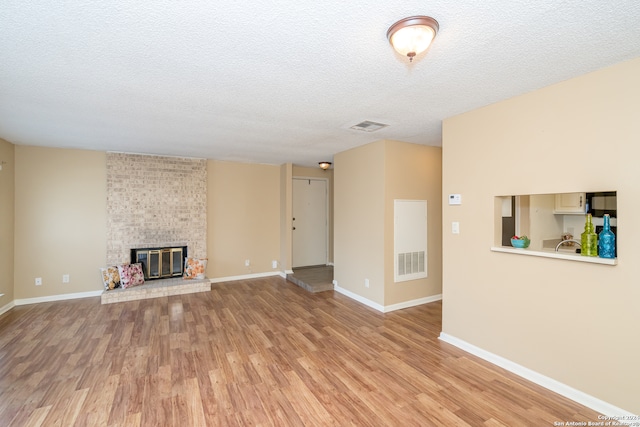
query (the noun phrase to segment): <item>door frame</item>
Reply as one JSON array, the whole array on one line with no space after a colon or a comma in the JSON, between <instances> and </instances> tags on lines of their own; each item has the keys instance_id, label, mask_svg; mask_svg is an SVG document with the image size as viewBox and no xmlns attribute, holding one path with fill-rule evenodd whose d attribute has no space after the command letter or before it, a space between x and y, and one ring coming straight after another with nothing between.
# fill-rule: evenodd
<instances>
[{"instance_id":1,"label":"door frame","mask_svg":"<svg viewBox=\"0 0 640 427\"><path fill-rule=\"evenodd\" d=\"M293 180L299 179L300 180L308 180L325 181L325 218L326 218L324 235L325 241L325 265L329 265L329 230L330 228L329 223L331 219L329 215L329 178L310 176L292 176L292 200L295 196L293 193ZM295 248L293 244L293 234L292 232L291 241L292 255L291 264L293 270L293 260ZM291 218L293 218L293 210L292 212ZM292 205L293 208L293 202Z\"/></svg>"}]
</instances>

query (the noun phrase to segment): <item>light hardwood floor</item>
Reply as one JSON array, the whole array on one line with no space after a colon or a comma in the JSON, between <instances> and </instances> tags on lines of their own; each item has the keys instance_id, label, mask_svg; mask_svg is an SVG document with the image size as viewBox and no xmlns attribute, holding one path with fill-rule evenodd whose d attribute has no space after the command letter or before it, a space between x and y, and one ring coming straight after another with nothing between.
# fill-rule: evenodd
<instances>
[{"instance_id":1,"label":"light hardwood floor","mask_svg":"<svg viewBox=\"0 0 640 427\"><path fill-rule=\"evenodd\" d=\"M201 426L246 425L275 426L384 426L481 426L551 426L556 421L596 421L598 414L436 339L442 326L440 302L383 314L332 291L312 294L279 277L213 284L210 292L104 305L96 298L15 307L0 317L0 426Z\"/></svg>"}]
</instances>

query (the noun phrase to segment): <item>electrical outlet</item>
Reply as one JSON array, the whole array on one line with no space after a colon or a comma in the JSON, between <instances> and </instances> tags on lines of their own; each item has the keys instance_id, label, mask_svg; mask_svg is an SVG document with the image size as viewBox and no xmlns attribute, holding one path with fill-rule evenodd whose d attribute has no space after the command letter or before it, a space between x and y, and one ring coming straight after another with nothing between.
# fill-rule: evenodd
<instances>
[{"instance_id":1,"label":"electrical outlet","mask_svg":"<svg viewBox=\"0 0 640 427\"><path fill-rule=\"evenodd\" d=\"M64 274L62 277L62 282L64 283L68 283L70 282L70 278L69 274Z\"/></svg>"},{"instance_id":2,"label":"electrical outlet","mask_svg":"<svg viewBox=\"0 0 640 427\"><path fill-rule=\"evenodd\" d=\"M42 284L42 278L38 277L39 278L35 278L35 285L37 286L41 286Z\"/></svg>"},{"instance_id":3,"label":"electrical outlet","mask_svg":"<svg viewBox=\"0 0 640 427\"><path fill-rule=\"evenodd\" d=\"M370 287L370 283L368 278L365 278L364 280L364 284L366 288L369 288Z\"/></svg>"},{"instance_id":4,"label":"electrical outlet","mask_svg":"<svg viewBox=\"0 0 640 427\"><path fill-rule=\"evenodd\" d=\"M278 263L277 260L273 260L272 263L272 268L274 269L278 267Z\"/></svg>"},{"instance_id":5,"label":"electrical outlet","mask_svg":"<svg viewBox=\"0 0 640 427\"><path fill-rule=\"evenodd\" d=\"M245 266L248 267L250 266L250 261L251 260L247 259L245 261Z\"/></svg>"}]
</instances>

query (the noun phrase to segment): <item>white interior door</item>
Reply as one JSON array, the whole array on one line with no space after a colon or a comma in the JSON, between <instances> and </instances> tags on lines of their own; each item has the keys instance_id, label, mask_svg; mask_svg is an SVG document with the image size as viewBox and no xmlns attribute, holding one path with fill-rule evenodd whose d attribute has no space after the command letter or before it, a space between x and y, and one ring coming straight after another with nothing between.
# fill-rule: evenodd
<instances>
[{"instance_id":1,"label":"white interior door","mask_svg":"<svg viewBox=\"0 0 640 427\"><path fill-rule=\"evenodd\" d=\"M293 178L293 239L292 246L293 268L297 267L317 265L326 265L327 261L328 235L328 204L327 181L323 179L311 179Z\"/></svg>"}]
</instances>

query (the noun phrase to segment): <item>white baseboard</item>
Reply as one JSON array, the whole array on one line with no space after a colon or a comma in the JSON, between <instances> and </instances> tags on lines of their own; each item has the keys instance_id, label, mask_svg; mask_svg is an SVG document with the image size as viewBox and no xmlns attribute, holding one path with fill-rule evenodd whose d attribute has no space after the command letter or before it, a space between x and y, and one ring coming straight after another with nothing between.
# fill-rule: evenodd
<instances>
[{"instance_id":1,"label":"white baseboard","mask_svg":"<svg viewBox=\"0 0 640 427\"><path fill-rule=\"evenodd\" d=\"M281 272L270 272L250 274L247 275L231 276L216 278L210 278L211 283L218 283L230 281L244 280L248 279L268 277L281 275Z\"/></svg>"},{"instance_id":2,"label":"white baseboard","mask_svg":"<svg viewBox=\"0 0 640 427\"><path fill-rule=\"evenodd\" d=\"M15 301L12 301L2 307L0 307L0 315L4 314L15 306Z\"/></svg>"},{"instance_id":3,"label":"white baseboard","mask_svg":"<svg viewBox=\"0 0 640 427\"><path fill-rule=\"evenodd\" d=\"M384 306L381 305L375 302L363 297L348 290L340 287L336 285L334 280L334 290L369 307L381 312L384 312Z\"/></svg>"},{"instance_id":4,"label":"white baseboard","mask_svg":"<svg viewBox=\"0 0 640 427\"><path fill-rule=\"evenodd\" d=\"M626 424L623 418L639 420L637 416L631 413L553 379L523 366L452 336L441 331L439 338L441 340L489 362L505 369L519 376L559 394L602 414L609 417L621 417L618 419L612 419L622 424Z\"/></svg>"},{"instance_id":5,"label":"white baseboard","mask_svg":"<svg viewBox=\"0 0 640 427\"><path fill-rule=\"evenodd\" d=\"M442 299L442 294L427 297L386 306L381 305L377 303L352 292L346 289L339 287L334 279L333 283L334 285L334 290L365 305L383 313L386 313L397 310L416 306L433 302L438 301Z\"/></svg>"},{"instance_id":6,"label":"white baseboard","mask_svg":"<svg viewBox=\"0 0 640 427\"><path fill-rule=\"evenodd\" d=\"M408 301L390 305L384 307L384 311L385 313L393 311L412 307L429 303L442 300L442 294L438 294L436 295L430 296Z\"/></svg>"},{"instance_id":7,"label":"white baseboard","mask_svg":"<svg viewBox=\"0 0 640 427\"><path fill-rule=\"evenodd\" d=\"M61 301L66 300L93 297L97 296L101 296L104 290L97 291L92 291L76 293L63 294L40 297L21 299L15 299L14 302L16 306L47 302Z\"/></svg>"},{"instance_id":8,"label":"white baseboard","mask_svg":"<svg viewBox=\"0 0 640 427\"><path fill-rule=\"evenodd\" d=\"M282 277L286 279L287 275L295 273L292 271L294 270L284 270L286 271L281 271L277 273Z\"/></svg>"}]
</instances>

